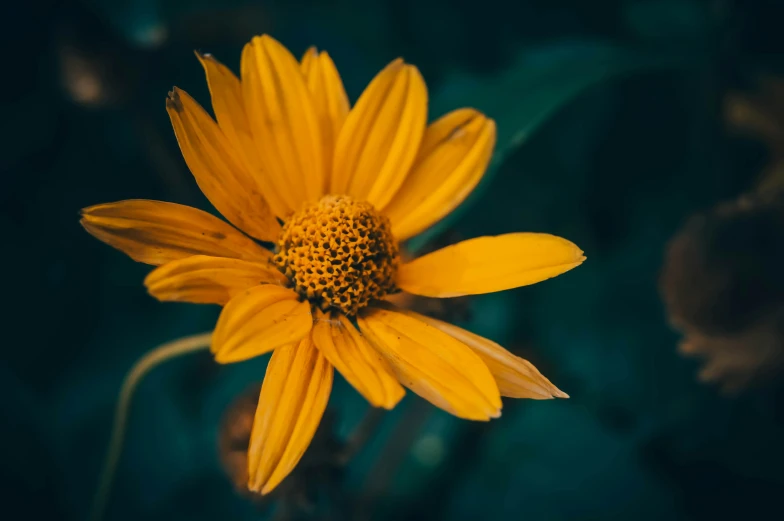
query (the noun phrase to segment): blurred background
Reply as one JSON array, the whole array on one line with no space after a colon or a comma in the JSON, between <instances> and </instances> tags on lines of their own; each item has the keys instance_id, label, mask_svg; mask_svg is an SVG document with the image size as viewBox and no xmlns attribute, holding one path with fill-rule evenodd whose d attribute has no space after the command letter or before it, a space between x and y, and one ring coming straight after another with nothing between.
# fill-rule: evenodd
<instances>
[{"instance_id":1,"label":"blurred background","mask_svg":"<svg viewBox=\"0 0 784 521\"><path fill-rule=\"evenodd\" d=\"M219 368L206 352L170 362L150 373L133 401L125 446L105 519L190 520L334 519L339 520L679 520L768 519L781 515L784 457L784 203L784 3L777 0L277 0L38 0L16 4L3 16L2 149L0 168L4 338L0 363L0 491L4 519L86 519L108 440L113 409L123 376L140 356L162 342L212 329L218 307L156 302L141 285L148 268L90 237L77 223L80 207L129 198L164 199L212 210L185 167L164 109L165 94L175 84L209 106L208 90L193 50L211 53L237 72L242 45L254 35L268 32L298 55L314 43L334 57L352 101L381 67L398 55L419 66L429 86L432 119L458 106L475 106L498 121L499 141L495 162L476 194L454 216L409 245L412 252L475 236L523 230L554 233L581 245L589 260L576 271L532 287L438 304L421 299L411 304L494 339L534 364L572 399L540 402L506 400L502 419L485 424L456 420L410 393L393 412L378 415L338 376L326 418L302 465L273 498L262 500L238 492L234 483L252 403L268 358Z\"/></svg>"}]
</instances>

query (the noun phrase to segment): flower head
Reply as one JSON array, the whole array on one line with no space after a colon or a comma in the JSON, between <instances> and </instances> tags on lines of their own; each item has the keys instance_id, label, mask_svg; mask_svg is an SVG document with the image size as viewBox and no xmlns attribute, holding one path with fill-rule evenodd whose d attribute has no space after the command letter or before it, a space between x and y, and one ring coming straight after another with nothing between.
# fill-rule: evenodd
<instances>
[{"instance_id":1,"label":"flower head","mask_svg":"<svg viewBox=\"0 0 784 521\"><path fill-rule=\"evenodd\" d=\"M404 386L446 411L466 419L485 420L500 416L501 396L541 399L567 397L530 364L491 341L447 323L392 306L383 298L400 290L427 297L449 297L494 292L539 282L574 268L584 261L583 251L569 241L547 234L517 233L466 240L405 263L401 261L398 244L431 226L456 208L479 182L489 163L495 140L495 122L473 109L458 109L427 125L427 90L417 68L396 59L375 77L351 109L334 64L327 53L309 50L299 62L276 40L262 35L244 46L240 79L211 56L198 55L207 75L216 122L187 93L175 88L165 103L185 160L206 197L233 226L198 209L165 202L132 199L83 209L82 224L90 233L139 261L157 266L144 281L150 293L160 300L219 304L224 306L213 335L212 352L219 363L238 362L273 351L260 394L248 455L249 488L266 494L290 473L308 447L326 407L335 369L373 405L390 409L404 396ZM274 253L252 239L275 244Z\"/></svg>"},{"instance_id":2,"label":"flower head","mask_svg":"<svg viewBox=\"0 0 784 521\"><path fill-rule=\"evenodd\" d=\"M291 216L285 224L279 241L275 263L289 279L300 296L317 304L324 310L334 308L352 316L372 301L381 299L394 290L396 273L399 265L399 249L388 218L380 214L370 203L353 201L350 197L328 195Z\"/></svg>"}]
</instances>

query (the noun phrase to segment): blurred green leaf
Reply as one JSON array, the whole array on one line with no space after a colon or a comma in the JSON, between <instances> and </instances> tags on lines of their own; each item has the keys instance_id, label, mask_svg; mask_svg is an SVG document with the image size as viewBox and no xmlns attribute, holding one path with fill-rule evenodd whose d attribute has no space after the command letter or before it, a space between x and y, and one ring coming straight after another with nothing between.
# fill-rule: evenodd
<instances>
[{"instance_id":1,"label":"blurred green leaf","mask_svg":"<svg viewBox=\"0 0 784 521\"><path fill-rule=\"evenodd\" d=\"M669 68L687 62L682 56L646 54L596 42L584 41L550 45L524 51L510 68L493 78L447 78L445 89L431 96L431 115L437 117L459 107L474 107L497 121L498 136L495 154L486 174L479 185L464 203L444 219L407 243L407 248L415 254L431 240L454 224L475 199L481 196L504 161L556 112L588 88L597 84L626 75Z\"/></svg>"},{"instance_id":2,"label":"blurred green leaf","mask_svg":"<svg viewBox=\"0 0 784 521\"><path fill-rule=\"evenodd\" d=\"M658 45L672 46L698 45L706 43L712 28L709 6L696 0L638 0L627 3L623 11L624 17L629 27L640 38Z\"/></svg>"}]
</instances>

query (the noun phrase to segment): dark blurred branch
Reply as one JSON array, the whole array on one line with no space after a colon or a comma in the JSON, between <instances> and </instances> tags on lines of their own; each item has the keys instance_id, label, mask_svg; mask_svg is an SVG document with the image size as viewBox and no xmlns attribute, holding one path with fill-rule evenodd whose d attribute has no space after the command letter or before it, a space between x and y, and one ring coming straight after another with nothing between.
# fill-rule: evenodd
<instances>
[{"instance_id":1,"label":"dark blurred branch","mask_svg":"<svg viewBox=\"0 0 784 521\"><path fill-rule=\"evenodd\" d=\"M373 511L376 503L380 498L384 497L389 489L399 467L405 460L425 424L434 411L432 404L420 399L416 399L411 402L388 439L387 443L380 451L378 458L369 473L364 487L358 496L354 520L361 521L374 519Z\"/></svg>"}]
</instances>

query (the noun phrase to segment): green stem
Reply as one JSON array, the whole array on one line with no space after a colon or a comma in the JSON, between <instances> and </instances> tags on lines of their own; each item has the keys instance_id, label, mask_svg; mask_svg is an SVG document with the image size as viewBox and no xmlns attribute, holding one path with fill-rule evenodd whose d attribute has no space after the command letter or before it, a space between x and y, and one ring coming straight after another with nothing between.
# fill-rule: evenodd
<instances>
[{"instance_id":1,"label":"green stem","mask_svg":"<svg viewBox=\"0 0 784 521\"><path fill-rule=\"evenodd\" d=\"M117 466L122 450L126 426L132 397L141 380L153 369L159 365L174 358L201 350L209 348L211 340L212 332L208 332L181 338L158 346L138 360L126 376L123 383L116 408L109 446L106 454L98 488L94 497L90 517L90 521L100 521L104 513L108 500Z\"/></svg>"}]
</instances>

